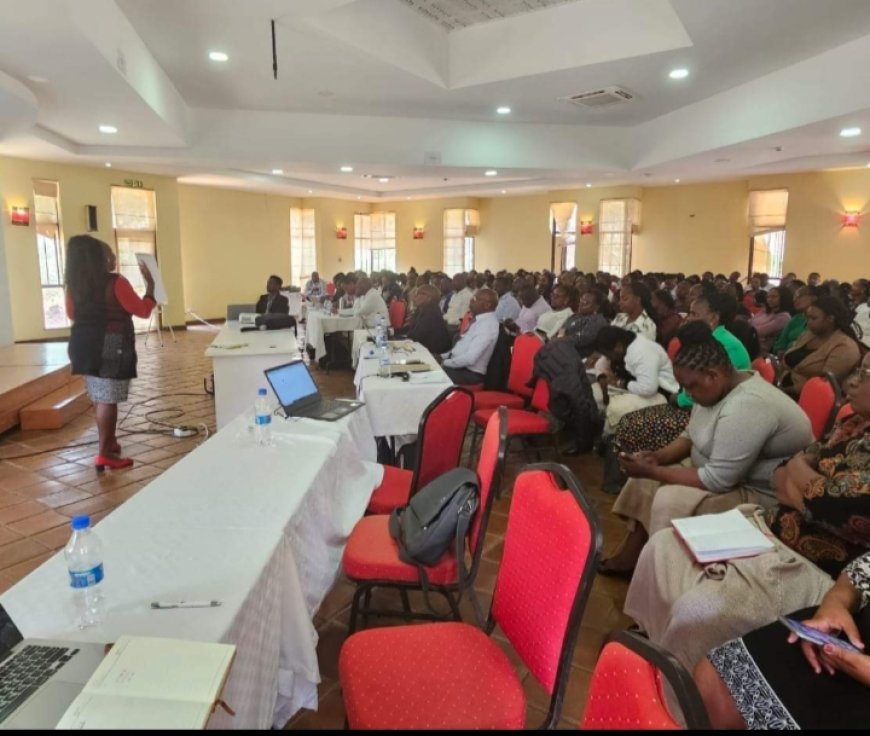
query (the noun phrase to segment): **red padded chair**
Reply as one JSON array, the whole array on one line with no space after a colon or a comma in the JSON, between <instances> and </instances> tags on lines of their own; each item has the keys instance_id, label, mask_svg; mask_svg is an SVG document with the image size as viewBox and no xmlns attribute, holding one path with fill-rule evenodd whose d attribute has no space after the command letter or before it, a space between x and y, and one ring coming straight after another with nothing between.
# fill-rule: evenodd
<instances>
[{"instance_id":1,"label":"red padded chair","mask_svg":"<svg viewBox=\"0 0 870 736\"><path fill-rule=\"evenodd\" d=\"M474 316L471 311L466 311L462 318L460 322L459 329L459 335L463 335L467 331Z\"/></svg>"},{"instance_id":2,"label":"red padded chair","mask_svg":"<svg viewBox=\"0 0 870 736\"><path fill-rule=\"evenodd\" d=\"M599 556L602 538L596 514L571 472L562 465L544 464L528 466L516 479L504 543L504 550L485 631L464 622L447 622L367 629L347 638L339 655L339 673L349 728L380 729L520 729L525 726L526 702L523 685L508 655L488 636L497 624L521 662L551 696L545 727L554 727L560 718L574 647Z\"/></svg>"},{"instance_id":3,"label":"red padded chair","mask_svg":"<svg viewBox=\"0 0 870 736\"><path fill-rule=\"evenodd\" d=\"M454 386L445 390L428 406L421 419L418 430L418 457L414 471L385 465L383 481L374 491L367 508L367 514L388 514L396 508L406 505L413 494L432 480L447 471L459 467L464 438L473 406L473 396L464 388Z\"/></svg>"},{"instance_id":4,"label":"red padded chair","mask_svg":"<svg viewBox=\"0 0 870 736\"><path fill-rule=\"evenodd\" d=\"M514 342L506 391L481 391L474 394L474 406L475 410L496 408L500 406L506 406L510 409L521 409L526 406L527 400L531 398L533 390L527 386L532 377L534 366L534 359L537 353L543 345L542 339L534 333L527 333L517 336Z\"/></svg>"},{"instance_id":5,"label":"red padded chair","mask_svg":"<svg viewBox=\"0 0 870 736\"><path fill-rule=\"evenodd\" d=\"M766 381L771 384L775 384L776 380L776 371L772 363L767 359L759 357L752 362L751 367L754 370Z\"/></svg>"},{"instance_id":6,"label":"red padded chair","mask_svg":"<svg viewBox=\"0 0 870 736\"><path fill-rule=\"evenodd\" d=\"M418 568L399 560L397 542L390 536L387 515L373 515L362 518L351 532L342 560L343 571L357 586L351 610L349 630L351 634L356 630L358 617L367 625L369 616L384 616L439 620L444 618L431 613L412 613L407 594L408 590L422 589ZM457 562L458 550L451 549L436 565L426 567L428 590L444 595L456 620L461 620L458 604L454 595L473 583L478 570L493 500L500 484L507 444L507 410L503 408L491 417L484 434L477 470L480 486L479 506L468 533L467 546L471 561L470 571L466 572L464 558L462 562L462 577ZM403 606L403 611L378 610L370 608L370 596L373 589L385 587L399 589Z\"/></svg>"},{"instance_id":7,"label":"red padded chair","mask_svg":"<svg viewBox=\"0 0 870 736\"><path fill-rule=\"evenodd\" d=\"M852 416L855 412L851 404L852 403L845 403L840 409L836 417L836 421L842 421Z\"/></svg>"},{"instance_id":8,"label":"red padded chair","mask_svg":"<svg viewBox=\"0 0 870 736\"><path fill-rule=\"evenodd\" d=\"M406 313L406 302L400 299L393 299L388 309L389 311L390 326L395 330L401 329L404 324Z\"/></svg>"},{"instance_id":9,"label":"red padded chair","mask_svg":"<svg viewBox=\"0 0 870 736\"><path fill-rule=\"evenodd\" d=\"M816 376L811 378L806 382L801 390L798 402L811 421L813 434L816 440L823 439L829 432L842 405L842 394L838 382L832 373L826 372L824 376Z\"/></svg>"},{"instance_id":10,"label":"red padded chair","mask_svg":"<svg viewBox=\"0 0 870 736\"><path fill-rule=\"evenodd\" d=\"M710 725L706 710L695 683L686 669L672 656L638 635L625 631L617 631L607 635L592 676L581 726L582 730L678 730L684 728L672 716L666 704L665 683L670 687L678 701L688 730L710 730Z\"/></svg>"}]
</instances>

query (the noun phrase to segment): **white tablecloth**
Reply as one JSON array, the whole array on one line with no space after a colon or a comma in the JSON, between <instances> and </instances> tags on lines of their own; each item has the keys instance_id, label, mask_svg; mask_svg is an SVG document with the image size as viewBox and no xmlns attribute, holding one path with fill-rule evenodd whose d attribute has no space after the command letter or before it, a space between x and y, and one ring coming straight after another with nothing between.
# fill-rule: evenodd
<instances>
[{"instance_id":1,"label":"white tablecloth","mask_svg":"<svg viewBox=\"0 0 870 736\"><path fill-rule=\"evenodd\" d=\"M369 417L374 435L381 436L416 435L421 417L428 405L452 383L428 350L418 343L401 341L390 343L392 351L392 360L411 359L421 360L434 366L436 371L411 375L408 383L399 378L382 378L378 376L378 358L363 358L359 360L354 379L358 398L366 402ZM410 346L410 350L396 349L400 346Z\"/></svg>"},{"instance_id":2,"label":"white tablecloth","mask_svg":"<svg viewBox=\"0 0 870 736\"><path fill-rule=\"evenodd\" d=\"M313 615L337 577L340 559L348 534L363 513L373 489L382 479L382 469L374 463L375 447L365 408L333 423L302 419L274 423L274 446L265 449L254 445L247 414L238 418L100 522L95 528L104 545L105 587L109 610L104 625L82 631L74 628L65 562L60 552L3 595L0 600L25 636L108 643L124 633L228 642L237 645L237 655L223 697L237 713L234 718L218 710L208 725L213 728L265 728L282 725L300 706L316 708L319 676ZM151 600L220 599L223 606L204 609L151 610Z\"/></svg>"},{"instance_id":3,"label":"white tablecloth","mask_svg":"<svg viewBox=\"0 0 870 736\"><path fill-rule=\"evenodd\" d=\"M310 310L307 315L306 330L306 343L315 349L315 358L319 360L327 355L324 335L336 332L352 332L360 326L359 317L349 316L326 315L321 312Z\"/></svg>"}]
</instances>

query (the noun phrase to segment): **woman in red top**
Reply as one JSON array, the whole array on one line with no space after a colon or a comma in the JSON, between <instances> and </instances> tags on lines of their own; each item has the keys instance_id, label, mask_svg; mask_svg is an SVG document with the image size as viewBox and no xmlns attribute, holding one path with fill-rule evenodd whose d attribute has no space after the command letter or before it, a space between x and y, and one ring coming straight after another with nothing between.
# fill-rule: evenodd
<instances>
[{"instance_id":1,"label":"woman in red top","mask_svg":"<svg viewBox=\"0 0 870 736\"><path fill-rule=\"evenodd\" d=\"M67 313L72 322L69 351L73 375L84 375L89 395L95 406L99 437L99 451L94 465L99 473L106 468L116 469L132 466L133 460L120 457L121 449L116 437L117 404L127 400L129 380L136 377L135 333L131 316L147 318L155 306L153 277L145 266L139 266L147 287L143 299L138 296L127 279L115 273L116 259L113 250L105 243L87 234L71 237L67 246L65 280Z\"/></svg>"}]
</instances>

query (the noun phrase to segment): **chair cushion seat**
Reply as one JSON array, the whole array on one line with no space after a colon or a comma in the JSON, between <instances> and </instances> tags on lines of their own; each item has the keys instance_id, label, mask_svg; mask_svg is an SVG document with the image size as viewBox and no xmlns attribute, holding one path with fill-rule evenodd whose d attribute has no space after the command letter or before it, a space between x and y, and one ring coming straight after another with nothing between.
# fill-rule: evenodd
<instances>
[{"instance_id":1,"label":"chair cushion seat","mask_svg":"<svg viewBox=\"0 0 870 736\"><path fill-rule=\"evenodd\" d=\"M384 465L384 476L382 482L374 491L367 507L367 513L374 514L389 514L392 510L408 504L413 476L413 471L403 469L388 465Z\"/></svg>"},{"instance_id":2,"label":"chair cushion seat","mask_svg":"<svg viewBox=\"0 0 870 736\"><path fill-rule=\"evenodd\" d=\"M474 394L474 410L487 409L495 409L501 406L505 406L510 409L523 409L525 405L523 397L508 392L492 391L482 391Z\"/></svg>"},{"instance_id":3,"label":"chair cushion seat","mask_svg":"<svg viewBox=\"0 0 870 736\"><path fill-rule=\"evenodd\" d=\"M499 646L477 628L468 624L452 622L370 629L353 635L343 644L339 659L339 674L349 726L358 729L522 729L525 721L525 697L523 688L509 659Z\"/></svg>"},{"instance_id":4,"label":"chair cushion seat","mask_svg":"<svg viewBox=\"0 0 870 736\"><path fill-rule=\"evenodd\" d=\"M384 580L413 583L419 581L419 574L416 566L406 563L399 559L397 542L389 534L389 515L372 515L363 518L358 522L351 533L343 555L342 564L344 571L349 578L360 581ZM457 582L458 573L454 550L450 549L436 565L426 567L429 583L435 585L447 585Z\"/></svg>"},{"instance_id":5,"label":"chair cushion seat","mask_svg":"<svg viewBox=\"0 0 870 736\"><path fill-rule=\"evenodd\" d=\"M551 430L550 421L542 415L530 411L515 409L508 409L508 436L530 434L548 434ZM484 428L490 416L494 413L497 409L482 409L474 412L472 419L475 425Z\"/></svg>"}]
</instances>

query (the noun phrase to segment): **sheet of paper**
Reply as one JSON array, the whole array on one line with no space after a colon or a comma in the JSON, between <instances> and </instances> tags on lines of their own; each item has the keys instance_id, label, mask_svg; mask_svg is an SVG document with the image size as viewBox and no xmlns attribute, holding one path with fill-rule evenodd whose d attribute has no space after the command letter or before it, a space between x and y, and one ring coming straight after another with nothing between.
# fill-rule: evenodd
<instances>
[{"instance_id":1,"label":"sheet of paper","mask_svg":"<svg viewBox=\"0 0 870 736\"><path fill-rule=\"evenodd\" d=\"M168 297L162 277L155 256L147 253L136 253L135 256L138 262L145 265L148 269L153 277L155 286L154 291L154 296L158 305L164 306L168 304Z\"/></svg>"},{"instance_id":2,"label":"sheet of paper","mask_svg":"<svg viewBox=\"0 0 870 736\"><path fill-rule=\"evenodd\" d=\"M98 729L125 730L129 729L156 730L176 729L181 730L202 729L210 716L213 705L209 703L157 700L82 693L72 704L55 728L62 730L93 730Z\"/></svg>"}]
</instances>

